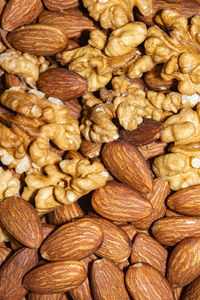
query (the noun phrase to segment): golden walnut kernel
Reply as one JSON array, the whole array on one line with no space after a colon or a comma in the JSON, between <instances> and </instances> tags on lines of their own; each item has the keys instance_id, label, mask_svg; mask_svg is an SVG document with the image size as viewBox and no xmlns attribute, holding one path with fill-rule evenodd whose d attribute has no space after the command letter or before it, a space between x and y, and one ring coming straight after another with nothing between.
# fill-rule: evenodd
<instances>
[{"instance_id":1,"label":"golden walnut kernel","mask_svg":"<svg viewBox=\"0 0 200 300\"><path fill-rule=\"evenodd\" d=\"M152 0L122 0L124 1L118 0L83 0L83 4L88 10L90 16L96 21L100 22L101 27L105 28L109 28L113 29L118 28L126 24L130 21L133 21L133 7L136 6L140 11L143 15L147 15L151 13L152 5Z\"/></svg>"},{"instance_id":2,"label":"golden walnut kernel","mask_svg":"<svg viewBox=\"0 0 200 300\"><path fill-rule=\"evenodd\" d=\"M66 205L76 201L79 198L88 193L92 190L101 187L105 185L108 177L108 173L100 162L90 163L88 159L75 157L76 158L72 158L63 160L59 163L59 168L55 165L49 165L44 167L44 171L37 174L31 174L26 176L25 181L27 185L24 189L22 196L24 199L29 200L35 195L35 202L36 208L39 213L45 213L52 210L61 205Z\"/></svg>"},{"instance_id":3,"label":"golden walnut kernel","mask_svg":"<svg viewBox=\"0 0 200 300\"><path fill-rule=\"evenodd\" d=\"M36 82L38 79L40 71L44 71L48 68L49 62L45 60L45 58L41 56L42 57L37 57L37 56L26 53L21 53L20 51L16 51L12 49L8 49L0 55L0 65L6 72L14 74L24 79L27 84L34 88L36 87Z\"/></svg>"},{"instance_id":4,"label":"golden walnut kernel","mask_svg":"<svg viewBox=\"0 0 200 300\"><path fill-rule=\"evenodd\" d=\"M157 26L153 26L148 29L148 34L145 44L146 54L151 55L155 64L164 63L161 72L161 77L165 80L177 79L178 83L178 89L181 94L191 95L195 93L200 93L200 74L199 70L200 60L200 52L199 48L200 44L200 39L199 35L200 27L200 16L196 16L191 19L188 25L188 19L176 12L171 10L163 10L155 19L157 24L164 28L163 30Z\"/></svg>"},{"instance_id":5,"label":"golden walnut kernel","mask_svg":"<svg viewBox=\"0 0 200 300\"><path fill-rule=\"evenodd\" d=\"M60 61L64 64L69 63L69 69L79 74L88 80L88 91L91 92L96 91L107 84L111 79L113 74L116 75L123 74L133 63L139 56L141 52L137 50L137 46L145 40L147 33L146 25L140 22L132 22L112 31L109 37L107 43L105 43L105 35L96 30L90 32L90 36L89 45L71 50L63 51L59 56ZM149 66L146 65L143 69L149 70ZM138 65L136 69L142 67ZM134 71L137 72L141 73L141 71Z\"/></svg>"},{"instance_id":6,"label":"golden walnut kernel","mask_svg":"<svg viewBox=\"0 0 200 300\"><path fill-rule=\"evenodd\" d=\"M0 188L0 201L1 201L8 197L13 196L17 196L19 195L20 185L20 180L14 177L11 171L9 170L4 170L1 166L0 169L0 183L1 181Z\"/></svg>"},{"instance_id":7,"label":"golden walnut kernel","mask_svg":"<svg viewBox=\"0 0 200 300\"><path fill-rule=\"evenodd\" d=\"M4 113L0 113L0 119L6 122L9 128L2 124L1 123L0 129L2 132L2 139L0 143L0 153L1 161L8 166L16 169L17 174L27 171L31 167L30 163L32 162L40 167L61 161L61 156L52 151L50 147L50 139L60 150L75 150L79 148L81 143L80 131L79 128L78 121L73 119L68 113L68 109L63 107L63 103L59 99L51 98L45 98L45 94L35 90L30 90L28 93L19 87L11 88L3 93L0 98L0 102L5 106L17 113L18 114ZM18 162L14 163L15 159L23 159L28 156L28 163L19 170ZM9 159L6 157L2 158L3 155L6 156L5 150L10 155Z\"/></svg>"}]
</instances>

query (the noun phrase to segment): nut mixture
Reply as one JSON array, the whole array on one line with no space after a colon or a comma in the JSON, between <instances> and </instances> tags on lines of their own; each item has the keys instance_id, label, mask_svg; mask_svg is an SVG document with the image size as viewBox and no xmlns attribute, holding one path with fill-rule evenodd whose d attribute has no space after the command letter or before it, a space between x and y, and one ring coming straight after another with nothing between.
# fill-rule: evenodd
<instances>
[{"instance_id":1,"label":"nut mixture","mask_svg":"<svg viewBox=\"0 0 200 300\"><path fill-rule=\"evenodd\" d=\"M0 32L0 227L0 300L118 300L198 300L200 292L200 102L200 15L187 17L184 1L172 1L162 11L154 0L40 0L0 0L1 25ZM200 4L193 0L193 5L199 12ZM151 22L147 20L153 15Z\"/></svg>"}]
</instances>

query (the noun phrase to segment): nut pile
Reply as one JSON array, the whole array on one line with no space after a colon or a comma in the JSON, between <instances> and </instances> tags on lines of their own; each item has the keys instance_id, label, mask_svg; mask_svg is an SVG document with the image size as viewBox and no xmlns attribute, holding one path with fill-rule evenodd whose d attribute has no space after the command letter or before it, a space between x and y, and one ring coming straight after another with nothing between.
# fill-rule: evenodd
<instances>
[{"instance_id":1,"label":"nut pile","mask_svg":"<svg viewBox=\"0 0 200 300\"><path fill-rule=\"evenodd\" d=\"M200 11L200 3L194 1L134 0L0 0L1 25L0 30L0 279L0 300L166 300L198 300L200 296L200 108L200 17L194 13Z\"/></svg>"}]
</instances>

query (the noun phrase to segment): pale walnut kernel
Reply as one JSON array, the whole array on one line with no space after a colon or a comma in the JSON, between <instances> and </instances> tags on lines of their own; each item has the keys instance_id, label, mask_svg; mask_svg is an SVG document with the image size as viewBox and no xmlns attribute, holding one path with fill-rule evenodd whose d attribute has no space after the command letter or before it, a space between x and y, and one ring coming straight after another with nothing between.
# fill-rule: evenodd
<instances>
[{"instance_id":1,"label":"pale walnut kernel","mask_svg":"<svg viewBox=\"0 0 200 300\"><path fill-rule=\"evenodd\" d=\"M102 27L106 29L109 28L113 29L118 28L126 24L130 21L133 21L133 7L136 6L140 11L143 15L147 15L151 13L152 5L152 0L126 0L122 1L118 0L83 0L83 4L88 10L89 14L95 21L99 21Z\"/></svg>"},{"instance_id":2,"label":"pale walnut kernel","mask_svg":"<svg viewBox=\"0 0 200 300\"><path fill-rule=\"evenodd\" d=\"M163 10L156 18L156 23L165 29L163 30L156 26L150 27L148 30L148 36L145 44L146 54L151 55L155 64L164 63L161 72L161 77L165 80L169 80L176 79L178 82L178 91L183 94L188 95L192 95L195 93L200 93L200 71L199 67L200 63L200 52L199 48L200 42L199 34L200 26L200 17L196 16L192 18L189 25L187 19L176 12L171 10Z\"/></svg>"},{"instance_id":3,"label":"pale walnut kernel","mask_svg":"<svg viewBox=\"0 0 200 300\"><path fill-rule=\"evenodd\" d=\"M4 170L1 166L0 168L0 183L1 181L0 190L0 201L1 201L8 197L13 196L19 196L20 184L20 180L14 177L11 171L9 170Z\"/></svg>"},{"instance_id":4,"label":"pale walnut kernel","mask_svg":"<svg viewBox=\"0 0 200 300\"><path fill-rule=\"evenodd\" d=\"M37 56L26 53L21 53L20 51L16 51L12 49L8 49L0 55L0 65L6 72L14 74L24 79L28 85L29 85L34 88L36 87L36 82L38 79L40 71L40 68L43 72L48 66L48 62L46 62L44 58L38 58Z\"/></svg>"}]
</instances>

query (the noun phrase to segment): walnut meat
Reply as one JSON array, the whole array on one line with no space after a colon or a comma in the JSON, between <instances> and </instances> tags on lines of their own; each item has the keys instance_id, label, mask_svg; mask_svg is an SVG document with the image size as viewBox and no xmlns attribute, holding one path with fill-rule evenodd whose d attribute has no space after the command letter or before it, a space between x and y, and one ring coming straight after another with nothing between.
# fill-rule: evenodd
<instances>
[{"instance_id":1,"label":"walnut meat","mask_svg":"<svg viewBox=\"0 0 200 300\"><path fill-rule=\"evenodd\" d=\"M87 8L90 15L96 21L100 21L101 27L114 29L122 26L133 20L133 7L136 6L140 11L143 15L147 15L151 13L152 5L152 0L126 0L122 1L118 0L83 0L83 5Z\"/></svg>"},{"instance_id":2,"label":"walnut meat","mask_svg":"<svg viewBox=\"0 0 200 300\"><path fill-rule=\"evenodd\" d=\"M39 57L27 53L23 53L23 55L20 51L16 51L12 49L8 49L0 55L0 65L6 72L14 74L24 79L27 84L34 88L36 87L36 82L38 79L40 71L44 71L48 68L49 62L47 62L43 56Z\"/></svg>"},{"instance_id":3,"label":"walnut meat","mask_svg":"<svg viewBox=\"0 0 200 300\"><path fill-rule=\"evenodd\" d=\"M0 183L1 181L0 190L0 201L1 201L8 197L13 196L19 196L20 184L20 180L14 177L11 171L9 170L4 170L1 166L0 168Z\"/></svg>"},{"instance_id":4,"label":"walnut meat","mask_svg":"<svg viewBox=\"0 0 200 300\"><path fill-rule=\"evenodd\" d=\"M24 189L22 196L24 199L29 200L35 195L35 200L36 208L39 213L45 213L50 211L61 205L67 205L75 201L92 190L101 187L105 185L108 177L108 173L100 162L91 163L86 158L73 158L62 160L59 164L59 168L55 165L49 165L44 167L44 171L37 174L31 174L26 176L25 181L27 185Z\"/></svg>"},{"instance_id":5,"label":"walnut meat","mask_svg":"<svg viewBox=\"0 0 200 300\"><path fill-rule=\"evenodd\" d=\"M161 72L161 77L166 80L176 79L178 82L178 89L180 93L190 95L200 92L200 73L199 69L200 61L200 53L199 48L200 40L199 36L200 24L200 16L196 16L192 18L189 24L187 19L176 12L171 10L163 10L156 18L156 23L165 29L163 30L157 26L153 26L148 29L148 35L145 44L146 54L151 55L155 64L164 63Z\"/></svg>"}]
</instances>

